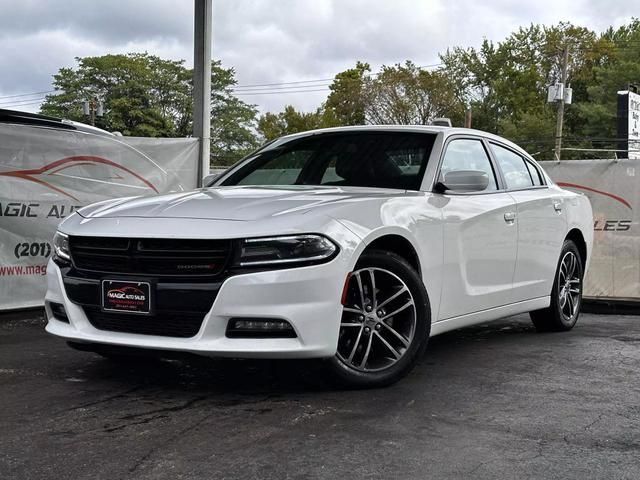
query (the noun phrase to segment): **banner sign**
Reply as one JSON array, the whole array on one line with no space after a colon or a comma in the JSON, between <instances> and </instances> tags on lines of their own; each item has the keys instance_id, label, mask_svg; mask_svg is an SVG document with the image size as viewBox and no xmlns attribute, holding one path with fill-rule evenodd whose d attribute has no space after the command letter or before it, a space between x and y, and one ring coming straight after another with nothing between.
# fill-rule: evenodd
<instances>
[{"instance_id":1,"label":"banner sign","mask_svg":"<svg viewBox=\"0 0 640 480\"><path fill-rule=\"evenodd\" d=\"M156 162L171 176L175 179L179 179L180 185L186 190L190 190L197 187L198 181L197 177L198 149L198 138L163 138L141 137L117 137L118 140L134 148Z\"/></svg>"},{"instance_id":2,"label":"banner sign","mask_svg":"<svg viewBox=\"0 0 640 480\"><path fill-rule=\"evenodd\" d=\"M640 159L640 94L632 91L619 91L617 94L617 126L618 146L619 150L618 155L619 158Z\"/></svg>"},{"instance_id":3,"label":"banner sign","mask_svg":"<svg viewBox=\"0 0 640 480\"><path fill-rule=\"evenodd\" d=\"M613 160L579 160L555 162L540 162L544 169L554 181L564 188L583 193L589 197L593 208L594 222L594 245L589 271L585 280L584 289L584 297L593 297L626 300L640 300L640 196L640 162L625 159L617 161Z\"/></svg>"},{"instance_id":4,"label":"banner sign","mask_svg":"<svg viewBox=\"0 0 640 480\"><path fill-rule=\"evenodd\" d=\"M81 207L100 200L128 196L149 195L193 188L196 183L197 139L141 139L112 136L28 125L0 124L0 310L42 305L46 286L45 276L47 263L52 251L51 240L59 222ZM153 156L142 152L153 151Z\"/></svg>"}]
</instances>

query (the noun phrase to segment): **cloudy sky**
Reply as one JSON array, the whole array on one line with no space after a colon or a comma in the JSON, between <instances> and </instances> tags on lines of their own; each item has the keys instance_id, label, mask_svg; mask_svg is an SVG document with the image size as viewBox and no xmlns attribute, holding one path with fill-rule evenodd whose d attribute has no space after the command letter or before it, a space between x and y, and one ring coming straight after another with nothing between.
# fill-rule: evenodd
<instances>
[{"instance_id":1,"label":"cloudy sky","mask_svg":"<svg viewBox=\"0 0 640 480\"><path fill-rule=\"evenodd\" d=\"M438 53L450 46L476 46L485 38L499 41L519 26L534 23L554 24L560 21L568 21L600 31L611 25L618 26L640 14L640 0L557 0L550 2L499 0L214 0L214 28L213 55L227 66L236 68L239 96L264 111L280 109L288 103L305 110L314 109L326 96L328 79L360 60L369 62L374 68L410 59L420 66L438 64ZM113 0L100 2L81 0L0 0L0 107L36 111L45 92L51 90L51 77L61 66L74 66L74 57L144 51L166 58L184 59L192 66L193 0Z\"/></svg>"}]
</instances>

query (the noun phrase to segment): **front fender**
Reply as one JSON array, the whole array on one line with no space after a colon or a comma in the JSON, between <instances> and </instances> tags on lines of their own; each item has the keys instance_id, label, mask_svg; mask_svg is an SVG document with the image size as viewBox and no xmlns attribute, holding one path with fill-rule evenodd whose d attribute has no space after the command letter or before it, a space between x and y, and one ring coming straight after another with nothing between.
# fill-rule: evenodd
<instances>
[{"instance_id":1,"label":"front fender","mask_svg":"<svg viewBox=\"0 0 640 480\"><path fill-rule=\"evenodd\" d=\"M432 308L432 318L437 318L440 302L443 259L443 226L441 210L436 198L426 195L390 199L383 202L375 215L366 210L345 212L341 215L332 217L352 232L361 240L360 244L354 249L349 267L352 271L364 250L377 240L389 236L399 236L408 242L414 249L419 261L422 280L427 290Z\"/></svg>"}]
</instances>

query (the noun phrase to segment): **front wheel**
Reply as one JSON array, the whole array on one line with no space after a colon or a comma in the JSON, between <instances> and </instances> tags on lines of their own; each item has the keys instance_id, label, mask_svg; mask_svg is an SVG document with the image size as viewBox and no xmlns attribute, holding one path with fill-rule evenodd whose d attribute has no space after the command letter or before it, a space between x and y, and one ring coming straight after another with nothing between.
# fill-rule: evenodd
<instances>
[{"instance_id":1,"label":"front wheel","mask_svg":"<svg viewBox=\"0 0 640 480\"><path fill-rule=\"evenodd\" d=\"M332 376L342 384L350 387L367 388L387 386L399 380L411 370L426 346L430 330L430 308L427 293L421 278L406 260L390 252L375 250L362 254L349 279L341 321L336 357L328 361L328 368Z\"/></svg>"},{"instance_id":2,"label":"front wheel","mask_svg":"<svg viewBox=\"0 0 640 480\"><path fill-rule=\"evenodd\" d=\"M574 242L566 239L562 249L551 295L551 302L548 308L536 311L530 313L531 320L538 331L567 331L572 329L578 320L582 299L583 266L580 254Z\"/></svg>"}]
</instances>

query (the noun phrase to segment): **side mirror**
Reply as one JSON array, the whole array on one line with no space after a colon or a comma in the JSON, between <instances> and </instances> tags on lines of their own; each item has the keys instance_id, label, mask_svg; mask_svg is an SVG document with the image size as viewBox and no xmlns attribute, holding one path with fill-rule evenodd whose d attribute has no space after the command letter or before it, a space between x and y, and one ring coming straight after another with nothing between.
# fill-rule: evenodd
<instances>
[{"instance_id":1,"label":"side mirror","mask_svg":"<svg viewBox=\"0 0 640 480\"><path fill-rule=\"evenodd\" d=\"M436 185L437 189L442 192L450 190L450 191L467 192L476 192L483 191L489 186L489 177L486 172L477 170L458 170L448 172L444 175L444 179Z\"/></svg>"},{"instance_id":2,"label":"side mirror","mask_svg":"<svg viewBox=\"0 0 640 480\"><path fill-rule=\"evenodd\" d=\"M202 183L203 187L207 187L212 185L220 176L222 174L218 173L214 173L216 174L210 174L204 177Z\"/></svg>"}]
</instances>

